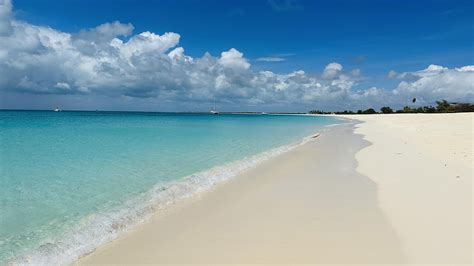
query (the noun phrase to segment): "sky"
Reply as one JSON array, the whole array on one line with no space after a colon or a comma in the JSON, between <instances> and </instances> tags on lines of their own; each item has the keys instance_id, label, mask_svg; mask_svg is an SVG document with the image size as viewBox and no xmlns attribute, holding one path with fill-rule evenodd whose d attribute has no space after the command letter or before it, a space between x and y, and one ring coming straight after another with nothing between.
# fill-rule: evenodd
<instances>
[{"instance_id":1,"label":"sky","mask_svg":"<svg viewBox=\"0 0 474 266\"><path fill-rule=\"evenodd\" d=\"M0 109L51 109L59 105L62 109L89 110L193 111L208 111L215 101L221 111L307 111L313 109L330 110L376 108L387 105L397 108L410 104L415 96L419 105L432 105L439 99L474 102L474 1L450 0L429 1L355 0L312 1L286 0L179 1L85 0L0 0Z\"/></svg>"}]
</instances>

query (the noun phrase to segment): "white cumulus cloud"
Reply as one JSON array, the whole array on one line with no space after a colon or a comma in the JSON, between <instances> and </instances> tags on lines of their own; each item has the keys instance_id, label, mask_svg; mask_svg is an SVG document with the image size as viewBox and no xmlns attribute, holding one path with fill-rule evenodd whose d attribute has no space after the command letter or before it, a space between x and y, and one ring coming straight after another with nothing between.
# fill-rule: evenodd
<instances>
[{"instance_id":1,"label":"white cumulus cloud","mask_svg":"<svg viewBox=\"0 0 474 266\"><path fill-rule=\"evenodd\" d=\"M153 99L157 102L208 102L216 99L230 105L313 106L317 108L347 109L389 104L402 105L411 97L416 97L423 102L430 103L440 99L456 101L474 101L474 66L462 66L454 69L433 65L419 71L398 74L394 71L389 73L389 77L400 78L400 84L393 90L379 88L355 89L360 79L360 68L345 73L343 66L336 62L329 63L320 74L308 74L301 70L288 73L276 73L269 71L254 71L249 61L240 50L231 48L216 56L206 53L200 57L187 56L184 48L179 45L181 35L171 32L160 34L150 32L134 33L134 25L116 21L74 33L63 32L49 27L35 25L14 19L12 15L12 3L8 0L0 0L0 91L11 93L21 93L22 97L30 95L83 95L87 97L114 97L118 99Z\"/></svg>"},{"instance_id":2,"label":"white cumulus cloud","mask_svg":"<svg viewBox=\"0 0 474 266\"><path fill-rule=\"evenodd\" d=\"M387 75L388 78L393 79L397 77L398 73L396 71L392 70L390 70Z\"/></svg>"},{"instance_id":3,"label":"white cumulus cloud","mask_svg":"<svg viewBox=\"0 0 474 266\"><path fill-rule=\"evenodd\" d=\"M239 70L246 70L250 68L250 64L246 61L248 60L243 57L243 53L242 53L237 50L233 48L230 49L230 50L222 52L219 61L220 64L225 67L234 69Z\"/></svg>"},{"instance_id":4,"label":"white cumulus cloud","mask_svg":"<svg viewBox=\"0 0 474 266\"><path fill-rule=\"evenodd\" d=\"M425 103L432 103L437 100L444 99L452 101L474 102L474 66L465 66L460 68L450 69L446 67L435 65L430 65L425 69L414 72L402 73L402 77L409 77L409 80L402 80L395 90L393 90L393 94L399 98L409 99L411 97L415 97Z\"/></svg>"},{"instance_id":5,"label":"white cumulus cloud","mask_svg":"<svg viewBox=\"0 0 474 266\"><path fill-rule=\"evenodd\" d=\"M334 62L330 63L325 67L322 77L326 79L331 79L335 77L338 73L342 71L343 68L341 64Z\"/></svg>"}]
</instances>

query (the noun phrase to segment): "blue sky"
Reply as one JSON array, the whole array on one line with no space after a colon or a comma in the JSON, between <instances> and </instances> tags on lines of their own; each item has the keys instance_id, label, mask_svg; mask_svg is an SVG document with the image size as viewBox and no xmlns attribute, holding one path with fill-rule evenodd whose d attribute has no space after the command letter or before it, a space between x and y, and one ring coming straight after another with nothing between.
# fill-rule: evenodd
<instances>
[{"instance_id":1,"label":"blue sky","mask_svg":"<svg viewBox=\"0 0 474 266\"><path fill-rule=\"evenodd\" d=\"M124 23L133 23L136 32L149 31L157 33L176 32L182 35L181 43L191 56L200 56L207 51L216 54L233 47L244 53L250 59L272 55L291 54L284 63L258 64L262 68L285 72L300 69L319 71L329 62L336 61L348 66L361 67L369 73L385 75L391 68L401 71L412 71L423 68L430 64L437 64L450 67L474 63L474 2L457 0L433 1L391 1L387 0L361 1L350 0L342 1L235 1L211 1L191 0L183 1L81 0L18 0L14 2L19 17L36 24L45 25L68 32L74 32L84 28L91 28L103 23L117 20Z\"/></svg>"},{"instance_id":2,"label":"blue sky","mask_svg":"<svg viewBox=\"0 0 474 266\"><path fill-rule=\"evenodd\" d=\"M354 0L338 1L299 1L295 0L269 1L203 1L191 0L185 1L77 0L49 1L44 0L15 0L13 4L12 18L29 24L50 27L61 32L74 33L109 22L131 23L134 27L133 34L148 31L161 35L166 32L175 32L181 36L179 46L184 47L186 55L196 58L202 57L205 52L217 57L224 51L234 48L241 52L251 65L252 72L267 70L279 74L283 74L302 69L308 75L319 75L330 62L342 64L344 71L360 70L360 78L352 85L351 90L363 90L374 86L388 91L396 88L401 79L386 78L390 69L400 73L421 71L433 63L450 69L474 64L474 1L391 1L387 0L371 1ZM134 35L122 37L125 42Z\"/></svg>"}]
</instances>

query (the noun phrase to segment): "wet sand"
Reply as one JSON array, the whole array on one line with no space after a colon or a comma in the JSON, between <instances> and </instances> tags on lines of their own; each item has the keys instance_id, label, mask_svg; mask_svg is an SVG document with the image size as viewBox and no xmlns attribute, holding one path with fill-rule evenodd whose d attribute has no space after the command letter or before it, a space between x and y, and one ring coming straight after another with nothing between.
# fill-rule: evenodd
<instances>
[{"instance_id":1,"label":"wet sand","mask_svg":"<svg viewBox=\"0 0 474 266\"><path fill-rule=\"evenodd\" d=\"M314 263L366 264L371 263L402 263L405 259L398 235L379 206L377 184L371 179L357 172L356 153L370 144L361 135L353 133L354 124L333 127L329 132L322 132L319 137L289 152L268 161L219 186L214 190L183 201L165 211L156 214L150 221L81 259L77 264L118 264L161 263L165 264L180 263L186 264L259 263L281 263L285 264Z\"/></svg>"}]
</instances>

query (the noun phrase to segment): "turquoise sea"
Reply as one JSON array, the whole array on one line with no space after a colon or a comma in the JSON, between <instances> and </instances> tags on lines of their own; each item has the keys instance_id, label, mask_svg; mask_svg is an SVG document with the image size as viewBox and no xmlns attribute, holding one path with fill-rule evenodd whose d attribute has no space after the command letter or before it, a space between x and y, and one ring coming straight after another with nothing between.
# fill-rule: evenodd
<instances>
[{"instance_id":1,"label":"turquoise sea","mask_svg":"<svg viewBox=\"0 0 474 266\"><path fill-rule=\"evenodd\" d=\"M112 240L118 234L143 221L154 211L164 208L177 200L205 190L269 158L291 149L304 141L305 137L322 130L324 126L341 122L331 117L280 115L227 115L125 112L62 112L40 111L0 111L0 262L51 264L67 263L92 250L99 244Z\"/></svg>"}]
</instances>

